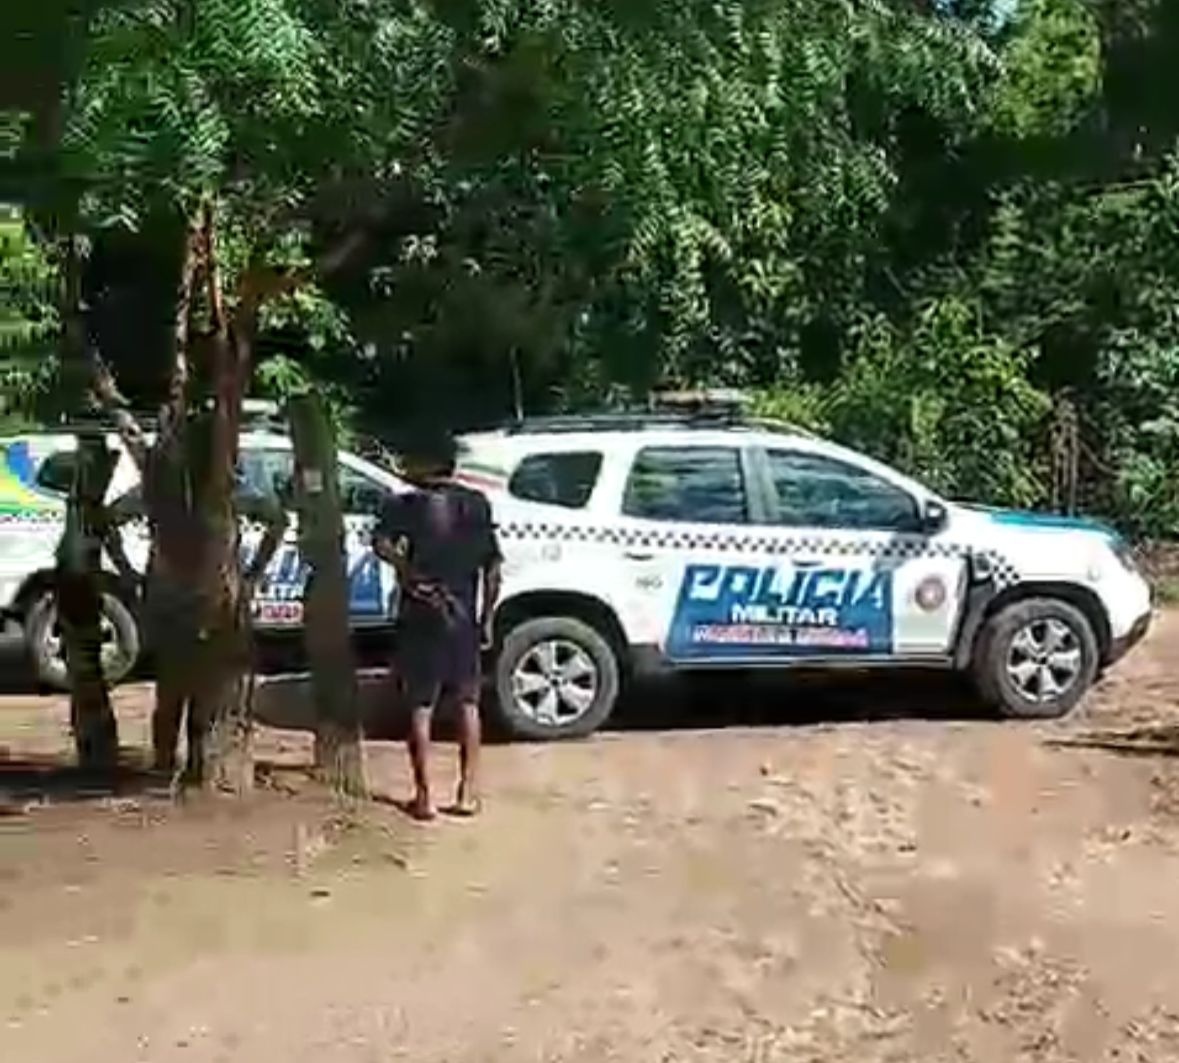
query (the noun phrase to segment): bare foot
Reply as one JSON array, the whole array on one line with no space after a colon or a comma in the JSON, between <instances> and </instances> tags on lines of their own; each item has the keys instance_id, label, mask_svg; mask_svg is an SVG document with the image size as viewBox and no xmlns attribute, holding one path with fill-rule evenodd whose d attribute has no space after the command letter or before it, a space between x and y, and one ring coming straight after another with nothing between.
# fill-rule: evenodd
<instances>
[{"instance_id":1,"label":"bare foot","mask_svg":"<svg viewBox=\"0 0 1179 1063\"><path fill-rule=\"evenodd\" d=\"M436 812L428 796L419 793L406 805L406 809L411 817L420 822L428 822L436 819Z\"/></svg>"},{"instance_id":2,"label":"bare foot","mask_svg":"<svg viewBox=\"0 0 1179 1063\"><path fill-rule=\"evenodd\" d=\"M469 818L478 815L482 810L482 801L477 795L460 788L454 803L445 810L448 814L459 817Z\"/></svg>"}]
</instances>

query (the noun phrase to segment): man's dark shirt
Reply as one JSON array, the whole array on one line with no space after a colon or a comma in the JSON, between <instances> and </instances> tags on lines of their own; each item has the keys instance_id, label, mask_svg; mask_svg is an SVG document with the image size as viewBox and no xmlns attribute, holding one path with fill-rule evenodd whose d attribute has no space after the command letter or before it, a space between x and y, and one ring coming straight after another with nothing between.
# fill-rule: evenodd
<instances>
[{"instance_id":1,"label":"man's dark shirt","mask_svg":"<svg viewBox=\"0 0 1179 1063\"><path fill-rule=\"evenodd\" d=\"M405 494L391 496L384 506L373 536L386 539L395 545L403 539L408 543L407 561L410 574L409 586L404 589L404 603L411 609L440 588L468 620L475 621L479 572L501 558L495 535L489 503L481 493L451 482L417 488Z\"/></svg>"}]
</instances>

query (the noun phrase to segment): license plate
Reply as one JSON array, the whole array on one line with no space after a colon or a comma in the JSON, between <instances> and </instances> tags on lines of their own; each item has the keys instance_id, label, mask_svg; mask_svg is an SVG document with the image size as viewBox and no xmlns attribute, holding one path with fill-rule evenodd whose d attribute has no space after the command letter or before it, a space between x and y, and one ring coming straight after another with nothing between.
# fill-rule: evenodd
<instances>
[{"instance_id":1,"label":"license plate","mask_svg":"<svg viewBox=\"0 0 1179 1063\"><path fill-rule=\"evenodd\" d=\"M271 626L299 625L303 620L303 603L296 601L287 601L277 602L271 601L257 603L255 609L255 618L258 623Z\"/></svg>"}]
</instances>

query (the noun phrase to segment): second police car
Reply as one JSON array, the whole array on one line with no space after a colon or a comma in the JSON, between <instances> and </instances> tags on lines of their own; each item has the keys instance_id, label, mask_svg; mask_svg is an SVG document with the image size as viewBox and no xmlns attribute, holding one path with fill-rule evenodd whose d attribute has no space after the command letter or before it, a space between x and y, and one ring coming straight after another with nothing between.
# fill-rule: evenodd
<instances>
[{"instance_id":1,"label":"second police car","mask_svg":"<svg viewBox=\"0 0 1179 1063\"><path fill-rule=\"evenodd\" d=\"M693 415L621 416L536 420L464 438L458 478L489 495L506 560L493 673L498 710L513 733L534 739L588 735L610 716L626 678L648 670L921 666L969 671L986 702L1006 717L1053 718L1071 711L1100 674L1147 633L1152 607L1150 586L1117 533L1096 522L954 504L883 464L805 433L735 419Z\"/></svg>"},{"instance_id":2,"label":"second police car","mask_svg":"<svg viewBox=\"0 0 1179 1063\"><path fill-rule=\"evenodd\" d=\"M110 502L139 486L140 473L113 429L83 425L70 432L34 432L0 439L0 628L22 642L38 679L48 687L63 689L69 684L52 583L55 553L65 522L66 500L75 465L79 431L100 431L118 456L107 495ZM387 494L407 488L395 475L357 455L342 450L338 456L338 485L343 509L350 623L355 631L387 628L392 620L396 594L394 573L374 555L370 542L372 526ZM252 605L255 627L266 635L300 628L306 569L298 545L297 520L292 512L287 532L256 592ZM131 673L152 633L139 630L138 595L117 578L107 558L110 575L103 593L103 661L108 678L117 682ZM268 419L250 426L240 437L239 475L246 489L288 496L295 466L291 441L283 426ZM123 548L131 564L141 571L146 567L151 531L144 520L123 526ZM261 540L261 529L244 524L241 535L243 551L248 554Z\"/></svg>"}]
</instances>

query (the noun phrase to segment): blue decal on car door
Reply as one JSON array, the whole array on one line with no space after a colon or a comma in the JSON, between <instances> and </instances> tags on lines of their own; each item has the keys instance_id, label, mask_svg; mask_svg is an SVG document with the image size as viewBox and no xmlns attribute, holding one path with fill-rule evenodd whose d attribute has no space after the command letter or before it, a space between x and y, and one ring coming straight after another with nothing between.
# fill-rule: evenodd
<instances>
[{"instance_id":1,"label":"blue decal on car door","mask_svg":"<svg viewBox=\"0 0 1179 1063\"><path fill-rule=\"evenodd\" d=\"M781 657L890 654L893 650L893 575L891 571L800 562L795 564L763 566L691 564L686 567L675 607L667 650L673 660L706 659L759 659Z\"/></svg>"}]
</instances>

